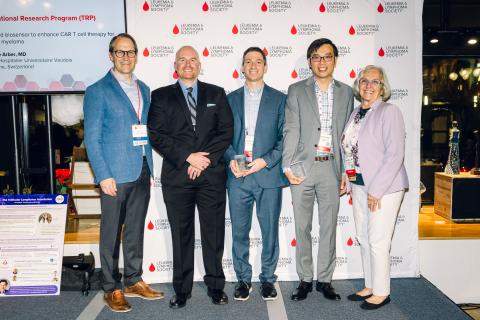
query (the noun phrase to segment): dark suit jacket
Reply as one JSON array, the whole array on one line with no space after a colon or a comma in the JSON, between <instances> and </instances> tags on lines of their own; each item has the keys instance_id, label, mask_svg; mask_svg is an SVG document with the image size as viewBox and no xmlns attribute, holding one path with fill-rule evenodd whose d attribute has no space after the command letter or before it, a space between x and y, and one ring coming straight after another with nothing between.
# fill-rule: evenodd
<instances>
[{"instance_id":1,"label":"dark suit jacket","mask_svg":"<svg viewBox=\"0 0 480 320\"><path fill-rule=\"evenodd\" d=\"M277 90L265 85L263 91L260 103L256 125L253 149L253 159L262 158L266 161L267 167L252 175L260 187L264 188L275 188L287 185L287 181L282 171L281 161L283 146L283 128L285 108L286 95ZM245 129L244 86L227 95L228 100L232 110L234 118L234 135L232 143L227 150L225 154L225 158L228 164L236 155L243 154L245 141ZM243 178L235 178L230 169L227 169L228 175L227 187L229 187L235 182L242 182Z\"/></svg>"},{"instance_id":2,"label":"dark suit jacket","mask_svg":"<svg viewBox=\"0 0 480 320\"><path fill-rule=\"evenodd\" d=\"M225 151L230 144L233 134L233 120L224 89L214 85L198 81L196 131L194 131L185 97L178 82L168 86L157 89L152 92L152 101L148 119L148 130L152 147L162 155L163 160L161 179L162 185L182 187L193 181L188 178L187 169L189 165L186 160L189 155L194 152L209 152L210 166L196 179L206 179L209 184L225 184L226 177L224 155Z\"/></svg>"},{"instance_id":3,"label":"dark suit jacket","mask_svg":"<svg viewBox=\"0 0 480 320\"><path fill-rule=\"evenodd\" d=\"M90 162L95 175L95 181L98 183L107 178L114 178L118 184L137 180L141 173L143 161L143 154L142 147L133 146L132 125L139 121L135 110L137 106L133 106L130 100L110 71L106 75L106 76L87 88L84 99L84 110L85 144ZM150 89L139 79L138 84L144 102L141 116L142 124L146 123L150 102ZM144 147L151 173L153 174L153 166L151 145L147 143Z\"/></svg>"}]
</instances>

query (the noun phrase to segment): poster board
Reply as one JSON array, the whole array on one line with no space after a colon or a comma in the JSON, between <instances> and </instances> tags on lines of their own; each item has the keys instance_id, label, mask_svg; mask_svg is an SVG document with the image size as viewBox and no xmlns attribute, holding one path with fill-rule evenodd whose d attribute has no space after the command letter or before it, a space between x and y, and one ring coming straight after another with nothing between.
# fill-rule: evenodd
<instances>
[{"instance_id":1,"label":"poster board","mask_svg":"<svg viewBox=\"0 0 480 320\"><path fill-rule=\"evenodd\" d=\"M0 298L16 296L58 295L60 291L64 239L68 196L57 194L36 195L0 196Z\"/></svg>"}]
</instances>

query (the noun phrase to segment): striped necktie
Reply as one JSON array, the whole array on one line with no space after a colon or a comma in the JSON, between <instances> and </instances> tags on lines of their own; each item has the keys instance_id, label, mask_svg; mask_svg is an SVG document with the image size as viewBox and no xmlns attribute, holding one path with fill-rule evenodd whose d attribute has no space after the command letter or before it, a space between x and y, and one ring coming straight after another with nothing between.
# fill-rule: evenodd
<instances>
[{"instance_id":1,"label":"striped necktie","mask_svg":"<svg viewBox=\"0 0 480 320\"><path fill-rule=\"evenodd\" d=\"M187 88L188 93L187 96L187 100L189 111L190 111L192 124L195 131L196 121L196 114L197 106L194 98L192 94L193 88L194 87L191 87Z\"/></svg>"}]
</instances>

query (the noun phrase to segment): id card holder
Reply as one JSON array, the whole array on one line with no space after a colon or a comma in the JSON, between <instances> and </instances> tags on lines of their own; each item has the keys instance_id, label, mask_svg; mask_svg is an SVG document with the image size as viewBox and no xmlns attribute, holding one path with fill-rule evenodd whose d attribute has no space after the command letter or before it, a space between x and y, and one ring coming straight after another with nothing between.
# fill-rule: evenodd
<instances>
[{"instance_id":1,"label":"id card holder","mask_svg":"<svg viewBox=\"0 0 480 320\"><path fill-rule=\"evenodd\" d=\"M244 153L246 157L246 162L249 163L253 161L253 150L254 136L252 135L246 135L245 138L245 146Z\"/></svg>"},{"instance_id":2,"label":"id card holder","mask_svg":"<svg viewBox=\"0 0 480 320\"><path fill-rule=\"evenodd\" d=\"M131 126L133 127L132 128L133 146L142 146L147 144L148 142L147 127L146 125L139 124L135 124Z\"/></svg>"},{"instance_id":3,"label":"id card holder","mask_svg":"<svg viewBox=\"0 0 480 320\"><path fill-rule=\"evenodd\" d=\"M350 156L345 158L345 171L349 180L349 181L354 182L356 181L356 169L355 169L353 157Z\"/></svg>"}]
</instances>

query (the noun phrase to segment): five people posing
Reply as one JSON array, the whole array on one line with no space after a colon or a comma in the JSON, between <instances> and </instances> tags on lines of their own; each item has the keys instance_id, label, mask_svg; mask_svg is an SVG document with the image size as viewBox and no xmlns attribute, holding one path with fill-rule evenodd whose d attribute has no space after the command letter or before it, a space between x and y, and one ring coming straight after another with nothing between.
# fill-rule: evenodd
<instances>
[{"instance_id":1,"label":"five people posing","mask_svg":"<svg viewBox=\"0 0 480 320\"><path fill-rule=\"evenodd\" d=\"M228 304L222 263L225 229L226 185L232 226L232 258L238 282L233 295L235 300L248 300L252 287L252 267L249 261L249 241L254 203L262 237L260 286L263 300L276 300L275 271L279 256L278 223L282 205L282 188L290 184L294 213L296 241L296 267L300 282L290 297L294 301L304 300L312 289L315 276L317 280L316 287L329 300L341 300L331 285L335 264L336 226L340 196L348 190L352 193L357 238L361 246L366 288L349 296L349 300L363 301L362 308L375 309L389 302L389 273L388 258L395 221L405 189L408 184L403 162L405 131L399 108L386 103L390 90L382 68L369 66L358 76L353 89L333 78L339 52L333 42L324 38L313 41L306 52L312 76L289 87L287 96L263 83L268 67L264 52L259 47L250 47L243 53L242 70L245 77L245 85L226 96L224 89L198 80L201 64L197 51L191 46L181 47L176 53L174 66L179 79L176 83L153 91L150 104L149 88L133 75L138 50L134 40L129 34L120 34L112 39L108 53L113 66L106 76L88 88L85 95L85 143L95 177L101 188L102 215L100 248L105 302L115 312L126 312L132 309L124 297L139 297L150 300L163 298L165 294L152 290L142 279L143 230L150 193L150 177L153 171L152 148L163 157L161 177L163 196L171 229L173 252L173 286L175 294L170 301L170 308L183 308L191 296L194 272L195 207L198 209L207 292L214 304ZM315 201L317 205L320 228L316 275L313 268L311 228ZM123 289L118 264L120 235L123 243L124 261ZM354 92L363 105L352 112Z\"/></svg>"}]
</instances>

